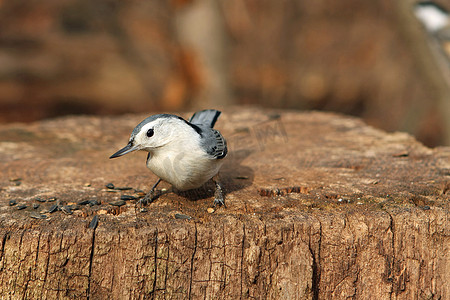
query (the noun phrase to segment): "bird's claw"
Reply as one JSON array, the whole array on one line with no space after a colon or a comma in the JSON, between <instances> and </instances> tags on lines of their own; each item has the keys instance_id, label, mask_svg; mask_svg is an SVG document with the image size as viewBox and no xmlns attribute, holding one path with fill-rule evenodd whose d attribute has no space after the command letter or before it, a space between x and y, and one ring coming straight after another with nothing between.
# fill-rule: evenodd
<instances>
[{"instance_id":1,"label":"bird's claw","mask_svg":"<svg viewBox=\"0 0 450 300\"><path fill-rule=\"evenodd\" d=\"M215 198L213 203L214 205L215 208L217 205L226 207L225 203L223 198Z\"/></svg>"},{"instance_id":2,"label":"bird's claw","mask_svg":"<svg viewBox=\"0 0 450 300\"><path fill-rule=\"evenodd\" d=\"M215 208L217 205L226 207L224 200L224 196L223 193L222 188L219 182L216 181L215 184L216 184L215 197L213 204Z\"/></svg>"},{"instance_id":3,"label":"bird's claw","mask_svg":"<svg viewBox=\"0 0 450 300\"><path fill-rule=\"evenodd\" d=\"M157 186L161 181L161 179L158 179L149 192L142 198L138 201L142 211L142 206L144 206L148 204L153 202L159 195L155 195L156 188Z\"/></svg>"},{"instance_id":4,"label":"bird's claw","mask_svg":"<svg viewBox=\"0 0 450 300\"><path fill-rule=\"evenodd\" d=\"M144 206L155 201L156 197L154 194L156 193L153 190L143 197L144 198L139 199L138 203L142 206Z\"/></svg>"}]
</instances>

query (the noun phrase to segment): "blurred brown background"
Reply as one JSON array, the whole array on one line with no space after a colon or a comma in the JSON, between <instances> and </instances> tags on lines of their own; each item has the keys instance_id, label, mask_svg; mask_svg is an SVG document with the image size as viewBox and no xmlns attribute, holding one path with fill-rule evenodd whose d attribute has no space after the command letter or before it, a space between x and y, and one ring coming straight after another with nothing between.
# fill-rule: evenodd
<instances>
[{"instance_id":1,"label":"blurred brown background","mask_svg":"<svg viewBox=\"0 0 450 300\"><path fill-rule=\"evenodd\" d=\"M429 46L430 38L412 13L413 0L390 1L322 0L316 1L274 0L194 0L148 1L78 0L0 1L0 122L31 121L68 114L118 114L128 112L149 113L249 104L280 108L329 110L361 117L370 124L389 131L409 131L428 146L450 145L450 130L448 104L450 100L448 82L442 62L434 58Z\"/></svg>"}]
</instances>

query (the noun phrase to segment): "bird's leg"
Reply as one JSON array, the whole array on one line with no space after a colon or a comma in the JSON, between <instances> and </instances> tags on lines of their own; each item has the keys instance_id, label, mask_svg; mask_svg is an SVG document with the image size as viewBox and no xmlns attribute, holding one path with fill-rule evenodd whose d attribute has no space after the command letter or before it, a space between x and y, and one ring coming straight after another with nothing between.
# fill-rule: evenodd
<instances>
[{"instance_id":1,"label":"bird's leg","mask_svg":"<svg viewBox=\"0 0 450 300\"><path fill-rule=\"evenodd\" d=\"M217 205L226 207L224 200L224 196L223 192L222 187L219 181L218 174L212 178L214 183L215 183L215 189L214 198L215 196L214 203L214 207Z\"/></svg>"},{"instance_id":2,"label":"bird's leg","mask_svg":"<svg viewBox=\"0 0 450 300\"><path fill-rule=\"evenodd\" d=\"M157 182L153 185L151 189L144 198L140 199L139 202L140 204L144 204L145 205L154 201L154 193L157 186L161 181L160 177Z\"/></svg>"}]
</instances>

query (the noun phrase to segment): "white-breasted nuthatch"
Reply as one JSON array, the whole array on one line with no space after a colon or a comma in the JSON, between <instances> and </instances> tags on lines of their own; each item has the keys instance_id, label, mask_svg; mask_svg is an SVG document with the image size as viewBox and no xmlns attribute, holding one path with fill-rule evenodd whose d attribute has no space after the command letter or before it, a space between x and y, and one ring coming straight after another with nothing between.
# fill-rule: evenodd
<instances>
[{"instance_id":1,"label":"white-breasted nuthatch","mask_svg":"<svg viewBox=\"0 0 450 300\"><path fill-rule=\"evenodd\" d=\"M450 25L450 19L449 12L443 7L436 3L432 1L422 1L415 4L414 9L414 13L417 18L421 21L427 31L439 38L445 38L445 36L449 37L448 32L448 28Z\"/></svg>"},{"instance_id":2,"label":"white-breasted nuthatch","mask_svg":"<svg viewBox=\"0 0 450 300\"><path fill-rule=\"evenodd\" d=\"M188 121L178 116L170 114L159 114L148 117L138 124L132 132L128 144L109 157L115 158L137 150L143 150L148 152L147 161L147 167L160 178L153 186L150 191L141 201L145 203L153 201L154 190L161 180L168 182L177 190L184 191L201 187L204 183L213 178L216 186L214 205L225 205L221 185L215 178L227 154L227 144L220 132L212 128L222 112L215 110L204 110L195 113Z\"/></svg>"}]
</instances>

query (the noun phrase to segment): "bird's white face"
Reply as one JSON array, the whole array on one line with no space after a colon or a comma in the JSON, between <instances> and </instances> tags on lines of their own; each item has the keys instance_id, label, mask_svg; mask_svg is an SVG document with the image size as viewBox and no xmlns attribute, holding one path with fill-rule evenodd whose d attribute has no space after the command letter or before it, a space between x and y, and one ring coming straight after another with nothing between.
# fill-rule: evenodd
<instances>
[{"instance_id":1,"label":"bird's white face","mask_svg":"<svg viewBox=\"0 0 450 300\"><path fill-rule=\"evenodd\" d=\"M118 157L137 150L144 150L149 152L153 152L158 149L160 149L172 142L178 142L182 145L182 140L187 136L195 136L195 131L187 125L182 120L174 118L159 118L144 125L136 134L132 135L127 146L114 153L110 158Z\"/></svg>"},{"instance_id":2,"label":"bird's white face","mask_svg":"<svg viewBox=\"0 0 450 300\"><path fill-rule=\"evenodd\" d=\"M158 119L143 126L139 132L130 140L136 148L135 150L142 150L151 151L157 148L160 148L167 144L173 140L173 128L176 128L176 124L172 124L174 120L166 119Z\"/></svg>"}]
</instances>

